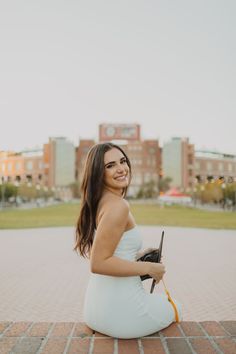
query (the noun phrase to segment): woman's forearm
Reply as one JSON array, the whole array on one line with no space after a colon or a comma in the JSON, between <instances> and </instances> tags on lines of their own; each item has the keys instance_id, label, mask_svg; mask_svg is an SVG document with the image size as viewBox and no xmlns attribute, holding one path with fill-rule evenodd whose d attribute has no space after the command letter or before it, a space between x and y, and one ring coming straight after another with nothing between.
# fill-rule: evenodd
<instances>
[{"instance_id":1,"label":"woman's forearm","mask_svg":"<svg viewBox=\"0 0 236 354\"><path fill-rule=\"evenodd\" d=\"M125 260L115 256L112 256L105 260L91 263L91 272L93 273L106 275L122 277L135 276L149 274L150 264L150 262L138 262Z\"/></svg>"}]
</instances>

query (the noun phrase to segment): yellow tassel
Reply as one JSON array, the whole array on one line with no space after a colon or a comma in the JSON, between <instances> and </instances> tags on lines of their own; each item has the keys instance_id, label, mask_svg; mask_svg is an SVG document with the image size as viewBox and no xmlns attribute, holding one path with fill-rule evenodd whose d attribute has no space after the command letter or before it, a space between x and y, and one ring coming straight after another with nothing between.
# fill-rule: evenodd
<instances>
[{"instance_id":1,"label":"yellow tassel","mask_svg":"<svg viewBox=\"0 0 236 354\"><path fill-rule=\"evenodd\" d=\"M177 307L170 295L170 294L166 287L163 278L162 280L166 294L167 294L168 300L171 304L174 310L175 316L175 321L179 323L180 322L179 317L179 316L178 312Z\"/></svg>"}]
</instances>

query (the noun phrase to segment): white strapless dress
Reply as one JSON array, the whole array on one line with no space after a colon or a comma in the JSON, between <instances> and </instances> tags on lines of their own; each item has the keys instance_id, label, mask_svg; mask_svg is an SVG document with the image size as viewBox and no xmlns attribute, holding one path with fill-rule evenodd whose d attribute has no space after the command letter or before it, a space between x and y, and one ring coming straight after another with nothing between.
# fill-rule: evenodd
<instances>
[{"instance_id":1,"label":"white strapless dress","mask_svg":"<svg viewBox=\"0 0 236 354\"><path fill-rule=\"evenodd\" d=\"M84 310L84 321L92 329L104 334L117 338L136 338L148 335L160 330L168 326L175 321L175 317L173 308L165 294L153 293L147 293L139 276L119 277L103 275L91 273L85 297ZM142 239L137 226L132 229L125 232L124 233L116 248L114 255L120 258L132 261L135 261L136 254L142 247ZM174 299L178 309L180 320L182 316L180 304Z\"/></svg>"}]
</instances>

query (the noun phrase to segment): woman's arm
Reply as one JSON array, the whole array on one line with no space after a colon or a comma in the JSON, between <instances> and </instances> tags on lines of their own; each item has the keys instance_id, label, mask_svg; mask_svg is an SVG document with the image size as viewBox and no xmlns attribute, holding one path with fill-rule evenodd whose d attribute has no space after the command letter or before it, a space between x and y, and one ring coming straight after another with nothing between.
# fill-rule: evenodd
<instances>
[{"instance_id":1,"label":"woman's arm","mask_svg":"<svg viewBox=\"0 0 236 354\"><path fill-rule=\"evenodd\" d=\"M116 201L107 203L103 210L96 233L96 236L92 247L90 260L91 264L91 271L94 273L115 276L132 276L150 274L151 270L153 266L151 262L138 262L125 260L115 256L113 256L115 250L122 236L128 221L129 209L127 202L123 199Z\"/></svg>"}]
</instances>

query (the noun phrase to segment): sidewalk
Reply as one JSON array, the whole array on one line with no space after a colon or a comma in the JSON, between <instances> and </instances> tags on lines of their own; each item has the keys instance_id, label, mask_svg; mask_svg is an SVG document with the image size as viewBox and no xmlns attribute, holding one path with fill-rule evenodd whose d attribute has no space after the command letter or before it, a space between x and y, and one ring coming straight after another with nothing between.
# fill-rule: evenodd
<instances>
[{"instance_id":1,"label":"sidewalk","mask_svg":"<svg viewBox=\"0 0 236 354\"><path fill-rule=\"evenodd\" d=\"M84 322L83 313L83 301L89 277L89 262L72 251L74 231L72 227L58 228L31 229L21 230L0 230L0 321L8 321L17 322L21 321L40 322ZM236 246L236 230L213 230L173 227L140 226L140 231L143 236L143 248L158 246L162 229L165 229L165 239L163 247L163 262L166 266L165 283L172 297L179 301L183 308L183 320L188 321L219 321L236 320L236 284L235 280L236 268L235 250ZM151 284L151 280L145 280L143 285L149 293ZM164 292L161 284L155 287L155 292Z\"/></svg>"},{"instance_id":2,"label":"sidewalk","mask_svg":"<svg viewBox=\"0 0 236 354\"><path fill-rule=\"evenodd\" d=\"M82 323L76 322L58 322L54 323L44 322L33 323L27 322L0 322L0 353L3 354L96 354L197 354L211 354L215 353L222 354L236 354L236 321L225 321L217 322L213 321L195 322L190 321L177 324L173 324L164 330L156 333L150 336L128 340L111 338L92 331L92 330Z\"/></svg>"},{"instance_id":3,"label":"sidewalk","mask_svg":"<svg viewBox=\"0 0 236 354\"><path fill-rule=\"evenodd\" d=\"M179 300L183 306L183 315L184 321L179 324L174 324L159 333L148 337L132 340L118 340L94 333L83 324L83 300L89 277L89 262L76 255L72 250L73 244L73 227L24 230L0 230L0 354L73 354L77 353L116 354L186 354L193 353L210 354L236 354L236 285L235 281L236 267L235 251L236 245L236 230L212 230L171 227L139 226L143 237L143 247L155 247L159 242L162 229L167 231L163 249L167 274L164 279L172 297ZM150 283L148 279L144 284L145 290L150 291ZM162 291L161 286L157 286L155 291Z\"/></svg>"}]
</instances>

